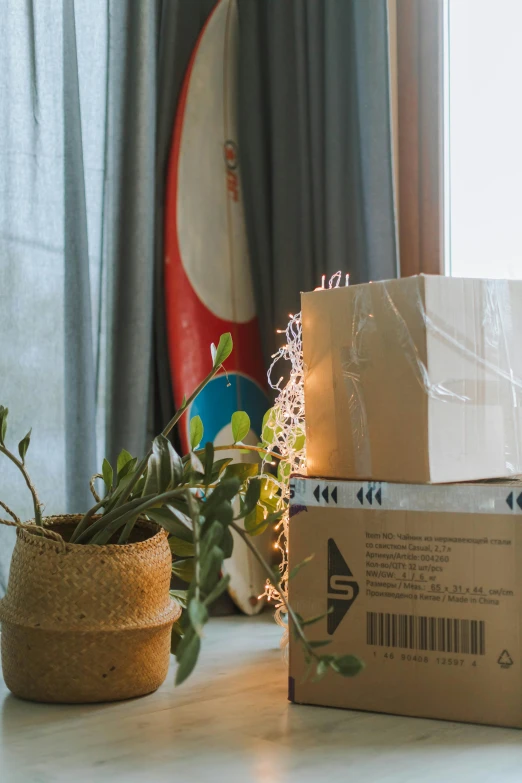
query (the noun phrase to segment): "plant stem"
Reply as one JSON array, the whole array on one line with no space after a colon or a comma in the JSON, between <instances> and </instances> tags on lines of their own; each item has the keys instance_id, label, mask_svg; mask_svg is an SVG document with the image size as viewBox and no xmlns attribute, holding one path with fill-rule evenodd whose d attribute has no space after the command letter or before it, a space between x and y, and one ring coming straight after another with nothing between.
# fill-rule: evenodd
<instances>
[{"instance_id":1,"label":"plant stem","mask_svg":"<svg viewBox=\"0 0 522 783\"><path fill-rule=\"evenodd\" d=\"M77 543L78 539L84 532L88 525L90 520L95 514L109 499L106 497L100 501L86 513L75 529L70 539L69 543Z\"/></svg>"},{"instance_id":2,"label":"plant stem","mask_svg":"<svg viewBox=\"0 0 522 783\"><path fill-rule=\"evenodd\" d=\"M193 502L195 500L188 489L185 494L190 515L192 520L194 539L194 561L195 567L194 572L195 594L195 599L199 604L200 596L200 575L201 571L200 556L200 541L199 518L199 506Z\"/></svg>"},{"instance_id":3,"label":"plant stem","mask_svg":"<svg viewBox=\"0 0 522 783\"><path fill-rule=\"evenodd\" d=\"M94 522L86 529L80 532L74 539L73 543L84 543L86 539L106 527L109 523L127 513L141 504L155 497L153 494L140 498L135 498L127 503L124 507L112 510Z\"/></svg>"},{"instance_id":4,"label":"plant stem","mask_svg":"<svg viewBox=\"0 0 522 783\"><path fill-rule=\"evenodd\" d=\"M112 517L115 512L111 512L111 521L108 525L109 515L98 520L96 524L98 529L102 528L91 541L90 543L99 545L103 544L121 527L131 518L137 520L142 513L146 513L148 509L156 506L160 507L171 500L179 497L185 493L186 487L168 491L158 495L150 495L145 498L136 498L126 504L127 512L124 507L118 509L119 514Z\"/></svg>"},{"instance_id":5,"label":"plant stem","mask_svg":"<svg viewBox=\"0 0 522 783\"><path fill-rule=\"evenodd\" d=\"M198 386L185 403L178 410L163 430L161 435L167 436L183 415L188 409L192 402L219 371L221 365L216 365L212 370ZM138 465L131 481L116 503L115 507L119 507L127 500L135 486L145 471L149 459L152 454L152 446Z\"/></svg>"},{"instance_id":6,"label":"plant stem","mask_svg":"<svg viewBox=\"0 0 522 783\"><path fill-rule=\"evenodd\" d=\"M9 458L18 468L21 472L32 495L35 517L35 521L36 525L42 525L41 504L34 486L31 481L24 464L11 453L4 445L0 444L0 452Z\"/></svg>"},{"instance_id":7,"label":"plant stem","mask_svg":"<svg viewBox=\"0 0 522 783\"><path fill-rule=\"evenodd\" d=\"M258 447L242 444L233 444L231 445L214 446L214 451L236 450L240 450L242 451L246 450L259 453L265 454L269 453L266 448ZM280 460L283 458L279 455L275 454L270 454L270 457L274 457ZM204 453L204 449L200 449L196 451L196 454Z\"/></svg>"},{"instance_id":8,"label":"plant stem","mask_svg":"<svg viewBox=\"0 0 522 783\"><path fill-rule=\"evenodd\" d=\"M127 541L134 526L136 519L135 517L131 516L129 520L127 521L123 530L118 540L118 544L123 544L127 543Z\"/></svg>"},{"instance_id":9,"label":"plant stem","mask_svg":"<svg viewBox=\"0 0 522 783\"><path fill-rule=\"evenodd\" d=\"M297 616L288 602L284 594L280 581L275 579L272 569L271 569L250 539L247 533L238 525L234 522L230 522L232 528L238 533L268 576L268 578L273 585L278 590L280 598L287 611L288 615L293 621L296 631L307 651L307 653L318 660L319 657L310 646L308 641Z\"/></svg>"}]
</instances>

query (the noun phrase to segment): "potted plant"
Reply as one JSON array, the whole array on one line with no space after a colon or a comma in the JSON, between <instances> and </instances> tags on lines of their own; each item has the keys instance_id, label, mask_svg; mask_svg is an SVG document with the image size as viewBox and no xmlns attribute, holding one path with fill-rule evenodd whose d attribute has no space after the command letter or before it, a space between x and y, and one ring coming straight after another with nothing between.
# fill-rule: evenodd
<instances>
[{"instance_id":1,"label":"potted plant","mask_svg":"<svg viewBox=\"0 0 522 783\"><path fill-rule=\"evenodd\" d=\"M101 475L106 490L101 498L95 493L94 476L90 483L97 502L83 515L43 517L42 506L24 463L32 433L20 440L17 456L6 446L8 409L0 406L0 452L18 467L33 497L34 519L25 525L5 503L0 504L11 518L1 522L17 526L17 540L12 560L6 597L0 602L2 630L2 666L7 687L19 697L46 702L86 702L119 700L152 692L166 679L171 649L177 659L176 684L183 682L195 667L210 606L228 586L228 577L222 575L223 561L231 555L234 543L232 529L242 538L263 566L274 589L280 589L279 576L260 555L250 538L279 521L280 513L271 512L261 493L263 478L258 475L257 466L216 458L217 450L235 448L262 451L262 447L246 447L240 442L250 425L246 413L235 413L232 422L236 442L227 447L198 446L204 435L201 419L191 420L191 451L183 457L177 454L167 436L206 384L221 370L232 349L232 337L226 333L212 350L213 368L152 444L148 453L139 461L123 450L114 469L105 459ZM361 664L354 656L322 655L316 650L327 643L309 642L303 627L319 618L304 620L293 611L280 591L292 627L318 677L331 668L347 677L357 673ZM188 583L187 591L170 591L171 570ZM248 531L239 523L246 518Z\"/></svg>"}]
</instances>

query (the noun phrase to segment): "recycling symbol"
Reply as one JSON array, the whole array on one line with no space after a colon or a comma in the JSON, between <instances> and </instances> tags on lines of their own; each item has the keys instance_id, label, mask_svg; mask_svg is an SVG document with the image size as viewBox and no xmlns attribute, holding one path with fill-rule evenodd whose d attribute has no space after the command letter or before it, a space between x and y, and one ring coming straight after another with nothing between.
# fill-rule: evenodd
<instances>
[{"instance_id":1,"label":"recycling symbol","mask_svg":"<svg viewBox=\"0 0 522 783\"><path fill-rule=\"evenodd\" d=\"M513 661L508 651L507 650L503 650L498 659L497 662L503 669L509 669L513 665Z\"/></svg>"}]
</instances>

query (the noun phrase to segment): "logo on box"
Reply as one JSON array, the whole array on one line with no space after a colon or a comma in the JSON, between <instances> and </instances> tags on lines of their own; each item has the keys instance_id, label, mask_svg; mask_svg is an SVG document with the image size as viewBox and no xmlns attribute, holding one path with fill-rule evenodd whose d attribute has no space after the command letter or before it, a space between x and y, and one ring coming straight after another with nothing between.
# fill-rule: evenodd
<instances>
[{"instance_id":1,"label":"logo on box","mask_svg":"<svg viewBox=\"0 0 522 783\"><path fill-rule=\"evenodd\" d=\"M327 621L327 632L332 636L356 599L359 592L359 586L334 540L331 537L328 541L328 570L327 603L328 612Z\"/></svg>"}]
</instances>

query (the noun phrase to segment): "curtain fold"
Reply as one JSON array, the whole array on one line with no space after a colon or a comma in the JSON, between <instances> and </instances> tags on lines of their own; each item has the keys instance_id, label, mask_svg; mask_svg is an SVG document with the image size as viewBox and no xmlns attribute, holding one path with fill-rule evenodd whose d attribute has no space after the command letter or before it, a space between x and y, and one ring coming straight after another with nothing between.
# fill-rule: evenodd
<instances>
[{"instance_id":1,"label":"curtain fold","mask_svg":"<svg viewBox=\"0 0 522 783\"><path fill-rule=\"evenodd\" d=\"M174 413L166 339L163 282L164 189L175 109L185 70L198 35L213 5L213 0L157 0L140 4L110 0L109 95L107 178L107 206L105 212L105 232L107 240L109 306L111 318L107 342L108 364L106 425L107 429L107 453L113 461L123 446L134 454L143 454L151 438L161 430Z\"/></svg>"},{"instance_id":2,"label":"curtain fold","mask_svg":"<svg viewBox=\"0 0 522 783\"><path fill-rule=\"evenodd\" d=\"M350 274L353 283L396 277L397 256L393 183L386 0L286 0L240 1L239 127L246 214L258 308L266 359L275 349L274 327L285 327L289 312L300 310L299 291L314 289L322 277L340 270Z\"/></svg>"},{"instance_id":3,"label":"curtain fold","mask_svg":"<svg viewBox=\"0 0 522 783\"><path fill-rule=\"evenodd\" d=\"M16 453L16 444L33 425L33 436L26 462L48 513L81 512L93 503L87 484L106 453L114 460L122 446L140 456L146 448L148 439L167 421L172 404L163 314L163 193L175 107L185 68L197 37L213 4L212 0L38 0L5 0L0 17L0 216L0 403L10 408L8 442ZM31 517L31 499L14 467L4 459L0 464L0 496L24 519ZM13 539L12 531L0 527L0 593L5 586Z\"/></svg>"},{"instance_id":4,"label":"curtain fold","mask_svg":"<svg viewBox=\"0 0 522 783\"><path fill-rule=\"evenodd\" d=\"M110 23L108 66L108 94L106 184L107 188L104 219L107 266L108 313L106 414L107 454L112 462L124 447L135 455L141 455L145 449L152 363L152 316L153 310L156 123L157 100L156 95L158 22L160 7L158 2L134 3L109 0L108 10Z\"/></svg>"},{"instance_id":5,"label":"curtain fold","mask_svg":"<svg viewBox=\"0 0 522 783\"><path fill-rule=\"evenodd\" d=\"M75 11L73 3L63 2L63 140L64 270L64 365L65 471L66 509L88 508L92 498L85 477L96 473L96 442L95 373L89 263L89 245L82 132L81 109Z\"/></svg>"}]
</instances>

